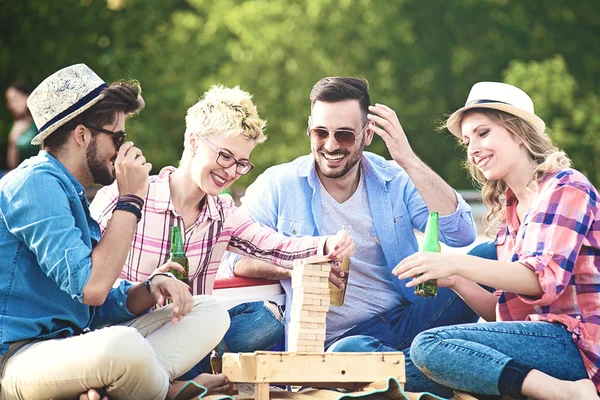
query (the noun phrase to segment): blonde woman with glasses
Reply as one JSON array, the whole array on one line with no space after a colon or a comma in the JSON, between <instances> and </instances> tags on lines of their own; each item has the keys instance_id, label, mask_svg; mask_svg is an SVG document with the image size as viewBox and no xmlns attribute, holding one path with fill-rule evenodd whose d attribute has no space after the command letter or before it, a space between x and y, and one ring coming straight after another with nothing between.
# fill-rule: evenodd
<instances>
[{"instance_id":1,"label":"blonde woman with glasses","mask_svg":"<svg viewBox=\"0 0 600 400\"><path fill-rule=\"evenodd\" d=\"M164 167L158 175L150 177L141 217L120 278L135 281L144 281L169 258L169 237L172 226L180 226L184 237L184 249L189 262L189 275L190 289L194 295L211 294L222 254L227 250L279 265L291 269L293 259L325 254L333 261L338 261L353 254L354 244L351 237L343 230L332 236L288 238L256 222L244 211L237 208L229 195L219 195L241 176L250 172L253 166L249 158L256 145L266 140L263 130L265 123L259 116L250 94L236 87L213 86L187 113L184 151L178 168ZM283 332L280 312L275 304L258 302L239 305L230 310L231 325L224 338L225 345L232 352L263 350L269 350L281 339ZM106 229L118 198L118 188L114 185L100 189L91 206L92 215L99 223L102 229ZM191 379L210 370L208 359L206 358L180 379ZM215 383L207 377L200 375L200 381L205 377L207 384L221 390L227 386L225 377ZM197 338L181 337L193 347Z\"/></svg>"}]
</instances>

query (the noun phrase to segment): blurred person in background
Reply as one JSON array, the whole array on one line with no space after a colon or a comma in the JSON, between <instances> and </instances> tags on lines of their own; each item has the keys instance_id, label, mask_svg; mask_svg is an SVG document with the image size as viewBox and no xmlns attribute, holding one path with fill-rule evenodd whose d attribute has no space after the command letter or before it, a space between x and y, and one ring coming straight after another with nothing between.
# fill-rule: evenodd
<instances>
[{"instance_id":1,"label":"blurred person in background","mask_svg":"<svg viewBox=\"0 0 600 400\"><path fill-rule=\"evenodd\" d=\"M7 146L6 165L8 170L16 168L20 162L38 153L40 146L31 144L31 140L37 135L38 131L26 103L29 96L34 88L25 83L17 82L10 85L6 91L6 95L7 107L13 117L13 121L9 133Z\"/></svg>"}]
</instances>

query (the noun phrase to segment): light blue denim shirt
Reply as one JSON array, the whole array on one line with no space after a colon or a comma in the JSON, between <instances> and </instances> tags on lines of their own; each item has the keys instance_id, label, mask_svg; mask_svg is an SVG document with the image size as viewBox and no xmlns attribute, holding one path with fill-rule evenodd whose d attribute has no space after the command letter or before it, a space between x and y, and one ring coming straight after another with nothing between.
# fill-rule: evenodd
<instances>
[{"instance_id":1,"label":"light blue denim shirt","mask_svg":"<svg viewBox=\"0 0 600 400\"><path fill-rule=\"evenodd\" d=\"M429 213L428 208L407 173L395 162L369 152L364 152L361 160L374 229L373 236L377 238L381 246L387 262L389 277L398 293L403 299L414 300L415 296L412 288L405 288L406 280L400 281L391 272L400 261L418 251L418 243L414 233L414 229L424 232ZM281 232L288 236L321 236L321 204L320 187L312 155L304 155L289 163L271 167L258 177L254 183L247 188L241 207L245 208L256 220ZM454 213L439 217L439 232L441 241L451 247L460 247L470 245L476 239L476 228L469 205L456 193L458 204ZM220 268L232 271L235 263L242 257L229 252L224 258ZM287 294L286 303L291 304L291 284L288 280L281 283Z\"/></svg>"},{"instance_id":2,"label":"light blue denim shirt","mask_svg":"<svg viewBox=\"0 0 600 400\"><path fill-rule=\"evenodd\" d=\"M21 340L66 337L106 325L127 321L135 317L126 307L127 291L132 285L128 282L122 282L118 288L112 288L103 306L93 307L82 303L82 291L91 274L91 251L101 238L100 229L89 213L85 189L60 162L43 150L37 155L27 160L0 180L0 355L6 352L10 343Z\"/></svg>"}]
</instances>

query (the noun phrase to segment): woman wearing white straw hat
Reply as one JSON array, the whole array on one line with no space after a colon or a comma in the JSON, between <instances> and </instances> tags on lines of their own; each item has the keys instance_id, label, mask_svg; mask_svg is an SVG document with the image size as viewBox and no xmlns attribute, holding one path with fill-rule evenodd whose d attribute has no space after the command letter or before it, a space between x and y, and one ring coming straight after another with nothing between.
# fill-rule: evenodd
<instances>
[{"instance_id":1,"label":"woman wearing white straw hat","mask_svg":"<svg viewBox=\"0 0 600 400\"><path fill-rule=\"evenodd\" d=\"M446 122L447 129L457 137L467 150L467 165L473 178L482 185L482 197L488 208L485 220L496 237L498 262L465 255L418 253L402 261L393 271L400 279L415 278L406 286L412 286L429 279L438 279L438 285L452 288L489 323L468 324L432 329L417 336L411 347L411 361L432 380L442 386L483 395L543 399L598 399L597 390L600 386L600 216L598 191L579 171L570 168L570 159L554 146L545 132L545 123L534 113L533 102L525 92L511 85L493 82L480 82L473 86L465 106L452 114ZM486 291L477 284L498 288L495 295Z\"/></svg>"}]
</instances>

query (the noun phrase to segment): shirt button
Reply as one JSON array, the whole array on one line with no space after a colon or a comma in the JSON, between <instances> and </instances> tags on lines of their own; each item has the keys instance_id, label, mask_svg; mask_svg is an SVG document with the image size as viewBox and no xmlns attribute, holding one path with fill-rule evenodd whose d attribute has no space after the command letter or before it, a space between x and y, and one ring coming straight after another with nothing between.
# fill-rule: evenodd
<instances>
[{"instance_id":1,"label":"shirt button","mask_svg":"<svg viewBox=\"0 0 600 400\"><path fill-rule=\"evenodd\" d=\"M295 231L297 230L293 230L292 233L294 235L296 235L297 232Z\"/></svg>"},{"instance_id":2,"label":"shirt button","mask_svg":"<svg viewBox=\"0 0 600 400\"><path fill-rule=\"evenodd\" d=\"M119 307L120 306L123 306L123 302L119 301L121 302L118 302Z\"/></svg>"},{"instance_id":3,"label":"shirt button","mask_svg":"<svg viewBox=\"0 0 600 400\"><path fill-rule=\"evenodd\" d=\"M582 319L581 315L577 315L576 318L576 319L581 320Z\"/></svg>"}]
</instances>

